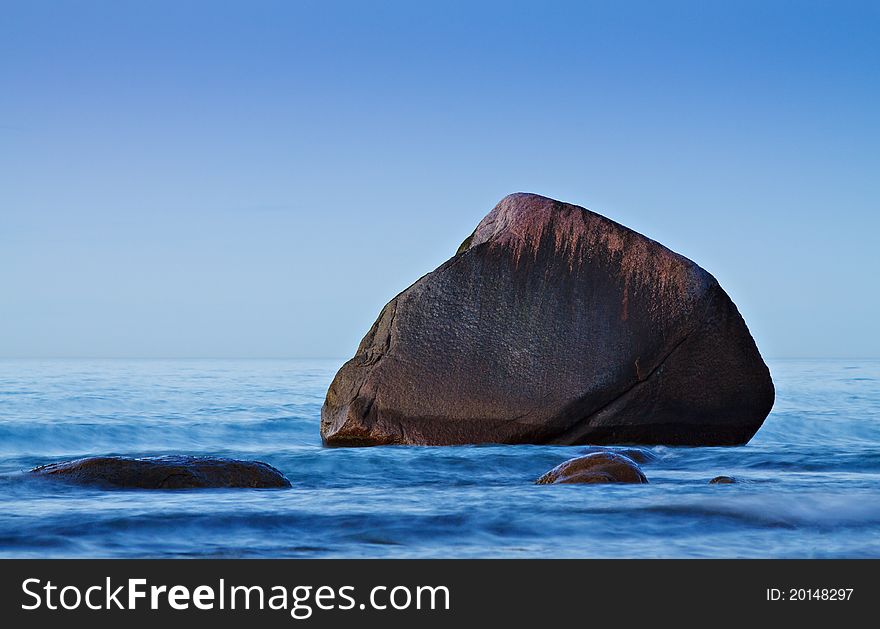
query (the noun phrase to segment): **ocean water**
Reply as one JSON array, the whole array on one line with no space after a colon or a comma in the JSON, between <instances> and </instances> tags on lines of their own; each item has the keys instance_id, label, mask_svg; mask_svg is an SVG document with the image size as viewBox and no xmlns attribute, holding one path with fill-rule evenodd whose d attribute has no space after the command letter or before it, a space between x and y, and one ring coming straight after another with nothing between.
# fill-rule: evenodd
<instances>
[{"instance_id":1,"label":"ocean water","mask_svg":"<svg viewBox=\"0 0 880 629\"><path fill-rule=\"evenodd\" d=\"M642 466L651 484L638 486L535 486L533 480L557 464L584 451L583 447L517 446L321 448L318 417L326 389L341 361L175 360L0 360L0 557L880 557L880 361L854 360L771 361L778 402L761 430L747 446L730 448L651 448L657 459ZM148 456L174 453L261 459L281 469L294 484L291 490L109 491L74 487L29 479L22 471L41 464L90 455ZM724 473L744 480L738 485L708 485L708 479Z\"/></svg>"}]
</instances>

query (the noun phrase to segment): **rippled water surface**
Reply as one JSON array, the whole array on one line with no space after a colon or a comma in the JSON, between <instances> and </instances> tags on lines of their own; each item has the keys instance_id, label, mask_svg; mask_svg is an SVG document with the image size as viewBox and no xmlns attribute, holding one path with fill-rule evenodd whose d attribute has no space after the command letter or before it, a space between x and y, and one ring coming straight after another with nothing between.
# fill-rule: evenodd
<instances>
[{"instance_id":1,"label":"rippled water surface","mask_svg":"<svg viewBox=\"0 0 880 629\"><path fill-rule=\"evenodd\" d=\"M498 446L323 449L318 430L320 408L326 388L341 361L124 361L0 361L0 555L22 557L498 557L880 557L880 361L771 361L778 396L774 410L750 445L736 448L651 448L657 459L642 466L651 484L640 486L534 486L534 479L553 466L584 451L583 447ZM291 490L110 491L78 488L27 479L21 472L39 464L90 455L157 455L173 453L257 458L280 468L295 485ZM743 479L739 485L708 485L709 478L723 474Z\"/></svg>"}]
</instances>

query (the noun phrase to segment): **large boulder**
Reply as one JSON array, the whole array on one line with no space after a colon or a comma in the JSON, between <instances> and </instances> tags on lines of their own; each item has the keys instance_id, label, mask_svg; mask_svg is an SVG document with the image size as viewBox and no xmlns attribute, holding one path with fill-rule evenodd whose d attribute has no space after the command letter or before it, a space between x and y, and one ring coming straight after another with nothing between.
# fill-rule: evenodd
<instances>
[{"instance_id":1,"label":"large boulder","mask_svg":"<svg viewBox=\"0 0 880 629\"><path fill-rule=\"evenodd\" d=\"M29 471L36 476L64 481L75 484L117 488L150 489L237 488L286 488L292 486L281 472L266 463L213 457L173 456L144 458L110 457L92 457L41 466Z\"/></svg>"},{"instance_id":2,"label":"large boulder","mask_svg":"<svg viewBox=\"0 0 880 629\"><path fill-rule=\"evenodd\" d=\"M621 483L644 484L649 482L637 464L627 457L610 452L597 452L566 461L546 473L536 480L536 484L590 484Z\"/></svg>"},{"instance_id":3,"label":"large boulder","mask_svg":"<svg viewBox=\"0 0 880 629\"><path fill-rule=\"evenodd\" d=\"M640 234L589 210L532 194L508 195L483 219L455 256L389 301L353 356L338 372L329 389L321 414L321 434L326 445L514 443L553 444L611 444L732 445L746 443L761 425L775 400L771 376L738 310L713 277L695 263Z\"/></svg>"}]
</instances>

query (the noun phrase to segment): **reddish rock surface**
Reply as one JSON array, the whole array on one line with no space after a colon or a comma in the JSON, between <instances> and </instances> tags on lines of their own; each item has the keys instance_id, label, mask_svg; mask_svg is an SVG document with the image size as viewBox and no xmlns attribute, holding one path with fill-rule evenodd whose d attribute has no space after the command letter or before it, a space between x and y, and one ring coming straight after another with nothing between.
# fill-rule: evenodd
<instances>
[{"instance_id":1,"label":"reddish rock surface","mask_svg":"<svg viewBox=\"0 0 880 629\"><path fill-rule=\"evenodd\" d=\"M116 488L153 489L234 488L287 488L291 485L281 472L266 463L231 459L184 456L167 456L147 458L105 457L93 457L42 466L31 470L31 474L46 478L60 480L75 484Z\"/></svg>"},{"instance_id":2,"label":"reddish rock surface","mask_svg":"<svg viewBox=\"0 0 880 629\"><path fill-rule=\"evenodd\" d=\"M587 209L522 192L506 197L483 219L455 256L389 301L353 357L340 369L329 389L322 412L321 433L327 445L506 443L728 445L747 443L773 406L774 390L770 375L738 310L713 277L695 263L644 236Z\"/></svg>"},{"instance_id":3,"label":"reddish rock surface","mask_svg":"<svg viewBox=\"0 0 880 629\"><path fill-rule=\"evenodd\" d=\"M591 454L566 461L543 475L535 482L539 484L589 484L612 483L648 483L647 479L637 464L627 457L609 452L600 452Z\"/></svg>"}]
</instances>

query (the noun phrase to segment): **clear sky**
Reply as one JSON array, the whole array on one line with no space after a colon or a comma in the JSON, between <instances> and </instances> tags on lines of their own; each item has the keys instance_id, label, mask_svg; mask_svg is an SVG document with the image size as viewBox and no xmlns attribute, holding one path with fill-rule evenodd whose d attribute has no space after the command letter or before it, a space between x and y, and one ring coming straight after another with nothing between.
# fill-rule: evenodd
<instances>
[{"instance_id":1,"label":"clear sky","mask_svg":"<svg viewBox=\"0 0 880 629\"><path fill-rule=\"evenodd\" d=\"M880 7L878 2L374 2L49 2L0 2L0 356L349 357L385 301L448 258L494 203L511 191L529 191L584 205L652 237L696 261L715 275L737 303L765 357L880 356Z\"/></svg>"}]
</instances>

